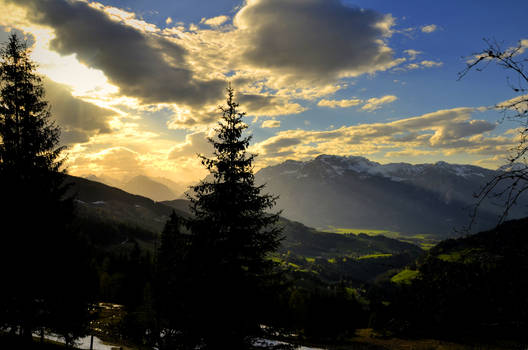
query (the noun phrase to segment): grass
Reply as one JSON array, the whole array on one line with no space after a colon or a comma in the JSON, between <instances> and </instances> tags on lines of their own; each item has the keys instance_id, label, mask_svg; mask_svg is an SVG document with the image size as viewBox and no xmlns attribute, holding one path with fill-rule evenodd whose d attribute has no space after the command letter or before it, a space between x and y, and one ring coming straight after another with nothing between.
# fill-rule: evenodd
<instances>
[{"instance_id":1,"label":"grass","mask_svg":"<svg viewBox=\"0 0 528 350\"><path fill-rule=\"evenodd\" d=\"M448 262L455 262L461 260L462 256L462 252L453 252L449 254L440 254L436 257L438 257L438 259Z\"/></svg>"},{"instance_id":2,"label":"grass","mask_svg":"<svg viewBox=\"0 0 528 350\"><path fill-rule=\"evenodd\" d=\"M438 243L439 240L434 237L436 236L429 234L405 234L400 232L388 230L374 229L350 228L337 227L333 226L329 226L318 231L324 232L340 234L355 234L353 235L365 234L371 236L383 235L384 236L420 246L422 249L427 250L431 248Z\"/></svg>"},{"instance_id":3,"label":"grass","mask_svg":"<svg viewBox=\"0 0 528 350\"><path fill-rule=\"evenodd\" d=\"M395 275L391 278L391 282L398 284L410 284L412 280L416 278L418 276L419 272L420 271L408 269L405 269Z\"/></svg>"},{"instance_id":4,"label":"grass","mask_svg":"<svg viewBox=\"0 0 528 350\"><path fill-rule=\"evenodd\" d=\"M281 263L284 261L278 256L271 256L269 259L274 262L277 263Z\"/></svg>"},{"instance_id":5,"label":"grass","mask_svg":"<svg viewBox=\"0 0 528 350\"><path fill-rule=\"evenodd\" d=\"M473 261L474 255L479 253L483 250L479 248L471 248L469 249L465 249L463 250L450 252L449 254L440 254L436 257L439 259L448 262L452 262L469 263Z\"/></svg>"},{"instance_id":6,"label":"grass","mask_svg":"<svg viewBox=\"0 0 528 350\"><path fill-rule=\"evenodd\" d=\"M378 253L376 254L372 254L361 256L357 259L359 260L368 259L374 259L387 257L391 257L393 255L390 253Z\"/></svg>"},{"instance_id":7,"label":"grass","mask_svg":"<svg viewBox=\"0 0 528 350\"><path fill-rule=\"evenodd\" d=\"M387 230L363 229L353 228L343 228L332 226L328 226L327 228L319 230L323 232L342 234L353 234L357 235L361 233L362 233L373 236L378 235L399 234L397 233L399 232L395 232Z\"/></svg>"},{"instance_id":8,"label":"grass","mask_svg":"<svg viewBox=\"0 0 528 350\"><path fill-rule=\"evenodd\" d=\"M367 349L414 350L473 350L477 349L486 350L503 350L515 348L521 348L520 346L500 345L474 344L470 345L435 339L408 339L393 337L387 337L371 329L358 329L354 338L351 339L352 343L350 346L336 347L332 349L341 350L362 349L369 350Z\"/></svg>"}]
</instances>

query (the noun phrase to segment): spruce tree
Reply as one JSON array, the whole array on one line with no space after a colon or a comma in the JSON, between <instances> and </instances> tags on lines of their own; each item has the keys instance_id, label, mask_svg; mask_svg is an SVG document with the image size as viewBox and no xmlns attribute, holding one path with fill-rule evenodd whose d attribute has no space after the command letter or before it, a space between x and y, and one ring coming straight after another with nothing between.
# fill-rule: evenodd
<instances>
[{"instance_id":1,"label":"spruce tree","mask_svg":"<svg viewBox=\"0 0 528 350\"><path fill-rule=\"evenodd\" d=\"M66 175L61 168L63 161L61 154L63 148L59 146L60 129L51 119L50 107L44 97L44 90L41 79L35 72L36 66L30 58L25 42L14 34L0 51L0 189L2 196L0 212L0 220L3 243L0 254L0 265L6 267L1 294L0 324L19 329L27 339L31 339L31 331L45 327L56 330L69 339L80 335L84 332L87 310L87 288L81 288L86 279L87 263L83 244L70 231L70 224L73 214L72 200L65 198L66 188L63 184Z\"/></svg>"},{"instance_id":2,"label":"spruce tree","mask_svg":"<svg viewBox=\"0 0 528 350\"><path fill-rule=\"evenodd\" d=\"M212 175L212 179L203 181L192 189L194 194L190 196L192 212L195 216L190 225L193 236L192 253L193 264L196 268L195 275L198 279L199 293L198 321L206 344L213 348L225 346L232 348L242 347L259 329L259 296L272 268L272 263L269 259L269 254L277 249L280 243L281 229L276 225L280 214L268 212L273 208L276 198L268 194L261 194L263 187L255 184L253 170L254 155L247 152L251 137L243 135L247 125L242 121L245 114L238 111L239 104L235 102L233 89L229 86L227 90L227 106L221 107L222 115L216 137L208 139L214 148L213 158L202 157L202 163Z\"/></svg>"},{"instance_id":3,"label":"spruce tree","mask_svg":"<svg viewBox=\"0 0 528 350\"><path fill-rule=\"evenodd\" d=\"M170 349L177 348L178 344L186 343L186 335L183 331L187 322L184 316L187 314L185 302L188 298L185 293L189 289L185 287L187 286L190 276L188 273L187 257L189 252L189 235L183 232L184 224L184 219L180 217L173 211L163 230L161 237L161 244L157 251L156 266L155 295L155 307L157 315L158 325L158 333L163 334L163 338L158 339L158 347L161 349Z\"/></svg>"}]
</instances>

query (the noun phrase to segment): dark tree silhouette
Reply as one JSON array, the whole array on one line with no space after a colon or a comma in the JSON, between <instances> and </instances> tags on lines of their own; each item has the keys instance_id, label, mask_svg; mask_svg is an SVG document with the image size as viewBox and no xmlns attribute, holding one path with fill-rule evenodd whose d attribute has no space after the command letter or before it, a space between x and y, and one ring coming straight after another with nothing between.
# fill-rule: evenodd
<instances>
[{"instance_id":1,"label":"dark tree silhouette","mask_svg":"<svg viewBox=\"0 0 528 350\"><path fill-rule=\"evenodd\" d=\"M220 108L223 114L218 127L216 137L208 139L214 148L214 155L211 159L201 155L202 163L210 172L212 179L203 181L192 189L194 193L190 196L192 212L195 216L190 222L193 238L191 257L198 283L197 294L201 300L197 315L202 339L211 348L232 348L244 347L253 335L259 332L259 296L273 265L267 256L279 247L281 230L276 224L279 216L268 212L273 208L276 198L267 194L261 194L263 187L254 184L253 164L254 156L246 153L251 137L242 135L247 126L242 120L245 114L238 111L238 104L234 100L234 91L230 86L227 90L227 106Z\"/></svg>"},{"instance_id":2,"label":"dark tree silhouette","mask_svg":"<svg viewBox=\"0 0 528 350\"><path fill-rule=\"evenodd\" d=\"M188 256L190 244L189 235L183 232L185 221L173 211L163 230L161 237L161 243L157 253L156 266L156 288L155 307L157 311L158 327L158 334L163 334L163 338L158 339L158 346L162 349L170 349L177 348L179 344L183 344L188 343L182 330L185 330L187 321L185 316L193 311L186 309L186 301L190 297L185 294L189 289L187 286L191 277L188 273Z\"/></svg>"},{"instance_id":3,"label":"dark tree silhouette","mask_svg":"<svg viewBox=\"0 0 528 350\"><path fill-rule=\"evenodd\" d=\"M35 72L36 66L31 60L25 42L13 33L0 52L0 189L2 196L0 212L0 220L3 243L0 254L0 264L5 267L0 298L0 326L16 329L27 339L31 339L32 331L45 327L60 333L69 342L85 332L88 308L88 290L82 282L88 278L88 260L80 240L71 231L70 224L73 212L72 200L65 197L66 188L63 184L65 173L61 168L63 161L61 154L64 148L58 146L60 130L51 119L50 108L44 97L44 91L41 79Z\"/></svg>"},{"instance_id":4,"label":"dark tree silhouette","mask_svg":"<svg viewBox=\"0 0 528 350\"><path fill-rule=\"evenodd\" d=\"M525 39L521 41L514 47L503 48L496 41L484 40L487 46L484 50L471 56L465 69L459 73L459 80L465 77L471 70L482 71L491 64L497 65L513 75L506 78L509 85L516 96L509 100L496 105L495 108L501 111L506 119L518 122L519 126L519 142L509 153L508 157L509 165L503 168L503 172L484 185L479 192L475 194L477 201L473 215L473 221L483 201L490 198L499 199L505 205L497 223L503 222L507 217L511 209L517 202L521 195L528 190L528 161L527 157L528 149L528 72L525 66L528 62L526 51L528 44Z\"/></svg>"}]
</instances>

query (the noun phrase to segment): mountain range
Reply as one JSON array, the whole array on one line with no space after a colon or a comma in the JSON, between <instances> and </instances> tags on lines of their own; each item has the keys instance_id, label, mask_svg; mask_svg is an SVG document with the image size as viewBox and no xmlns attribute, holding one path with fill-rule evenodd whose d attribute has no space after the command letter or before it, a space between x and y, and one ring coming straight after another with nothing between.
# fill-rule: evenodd
<instances>
[{"instance_id":1,"label":"mountain range","mask_svg":"<svg viewBox=\"0 0 528 350\"><path fill-rule=\"evenodd\" d=\"M433 234L444 237L457 235L456 231L465 228L470 222L470 216L476 203L474 196L484 185L503 170L493 170L471 165L462 165L439 162L432 164L413 164L401 163L381 164L362 157L347 157L322 155L308 161L297 161L289 160L277 165L266 167L256 173L256 181L261 184L265 184L265 192L278 195L277 208L283 210L283 215L289 219L302 222L312 227L325 228L329 227L390 230L410 234ZM489 229L497 224L498 216L504 208L490 201L483 203L479 210L474 230ZM510 218L521 217L526 214L524 206L527 202L525 198L510 214Z\"/></svg>"},{"instance_id":2,"label":"mountain range","mask_svg":"<svg viewBox=\"0 0 528 350\"><path fill-rule=\"evenodd\" d=\"M503 168L493 170L471 165L450 164L445 162L430 164L417 164L399 163L381 164L362 157L347 157L322 155L308 161L288 160L280 164L263 168L255 174L256 182L265 186L263 191L278 196L276 210L281 210L285 218L324 230L347 229L394 231L404 235L431 234L441 238L460 235L471 221L470 216L475 208L476 200L474 196L486 183L502 172ZM161 177L153 178L141 175L121 181L114 179L89 175L87 179L117 187L129 193L144 196L158 202L175 200L182 197L187 186ZM473 226L473 232L488 229L495 226L503 209L500 200L483 201L478 211L477 219ZM519 218L526 215L525 207L528 200L521 198L518 204L510 213L510 218ZM187 205L181 202L179 209Z\"/></svg>"},{"instance_id":3,"label":"mountain range","mask_svg":"<svg viewBox=\"0 0 528 350\"><path fill-rule=\"evenodd\" d=\"M119 188L129 193L144 196L156 201L161 201L172 200L184 197L183 193L187 190L187 186L185 184L176 182L166 178L160 177L149 177L144 175L140 175L120 180L104 176L98 176L91 174L82 177L87 179L105 184L110 186Z\"/></svg>"}]
</instances>

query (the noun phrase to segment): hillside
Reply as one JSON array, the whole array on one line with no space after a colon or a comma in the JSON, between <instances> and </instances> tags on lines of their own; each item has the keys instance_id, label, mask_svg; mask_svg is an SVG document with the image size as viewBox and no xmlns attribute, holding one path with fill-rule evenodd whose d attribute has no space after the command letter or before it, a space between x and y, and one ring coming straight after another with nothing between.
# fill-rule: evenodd
<instances>
[{"instance_id":1,"label":"hillside","mask_svg":"<svg viewBox=\"0 0 528 350\"><path fill-rule=\"evenodd\" d=\"M261 169L256 175L257 182L265 184L267 192L280 195L277 207L284 210L283 215L287 218L320 228L328 227L389 230L409 234L435 234L440 237L456 236L455 230L459 230L469 224L469 216L475 201L473 194L499 172L474 166L443 163L413 165L405 163L380 164L361 157L343 157L323 155L309 161L303 162L290 160L280 164ZM488 229L496 224L501 207L486 202L481 208L475 231ZM512 211L512 217L522 217L524 212L522 204Z\"/></svg>"},{"instance_id":2,"label":"hillside","mask_svg":"<svg viewBox=\"0 0 528 350\"><path fill-rule=\"evenodd\" d=\"M274 259L280 261L288 268L313 274L330 281L337 281L343 277L358 280L372 280L378 275L394 268L400 268L412 262L423 252L418 246L382 236L371 236L364 234L340 234L317 231L300 223L281 218L280 225L284 227L284 239ZM81 230L101 245L113 245L138 239L146 247L152 249L154 241L160 233L172 210L182 217L190 216L189 202L185 200L177 200L161 202L155 202L147 198L131 194L116 188L82 178L69 177L67 181L74 184L69 191L78 195L76 201Z\"/></svg>"},{"instance_id":3,"label":"hillside","mask_svg":"<svg viewBox=\"0 0 528 350\"><path fill-rule=\"evenodd\" d=\"M126 224L132 226L136 226L149 231L156 232L161 232L169 215L173 209L151 199L137 195L130 194L120 189L97 182L78 177L68 176L66 182L72 184L69 190L69 194L76 196L77 209L80 215ZM186 214L175 209L179 215L185 216Z\"/></svg>"},{"instance_id":4,"label":"hillside","mask_svg":"<svg viewBox=\"0 0 528 350\"><path fill-rule=\"evenodd\" d=\"M485 334L492 339L518 338L525 333L528 317L528 282L525 277L528 273L528 218L506 222L494 229L462 238L443 241L429 251L430 252L416 263L416 270L405 270L392 278L392 284L398 284L403 288L401 292L385 298L394 300L388 312L392 315L397 315L399 329L418 334L437 335L457 337L468 337L479 334Z\"/></svg>"}]
</instances>

